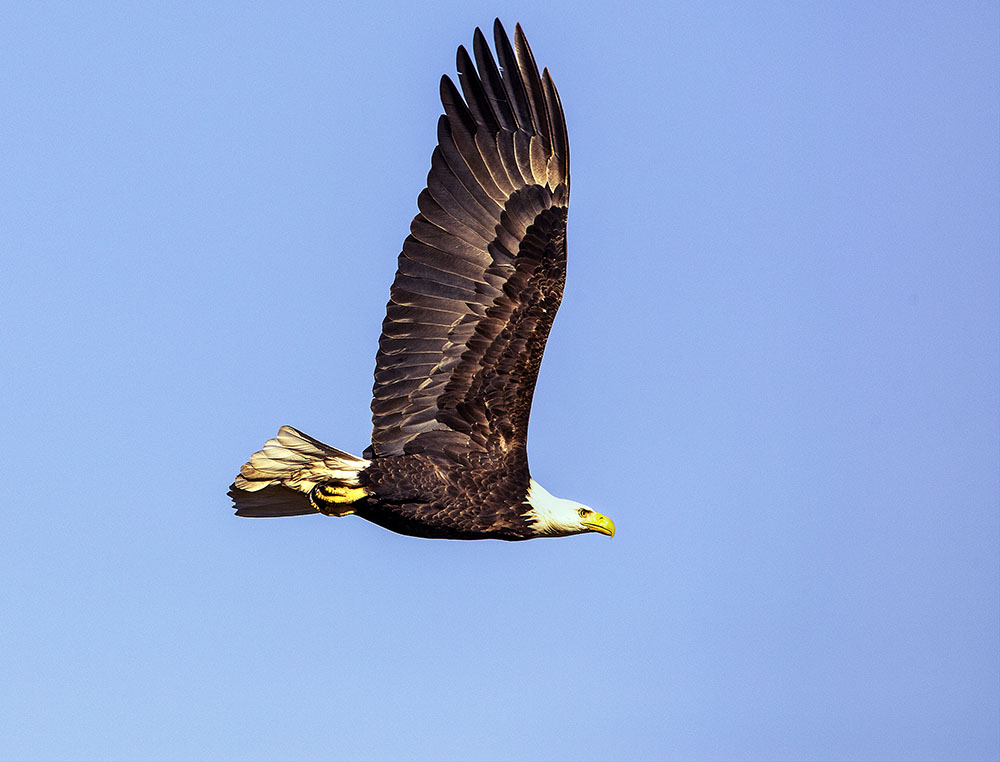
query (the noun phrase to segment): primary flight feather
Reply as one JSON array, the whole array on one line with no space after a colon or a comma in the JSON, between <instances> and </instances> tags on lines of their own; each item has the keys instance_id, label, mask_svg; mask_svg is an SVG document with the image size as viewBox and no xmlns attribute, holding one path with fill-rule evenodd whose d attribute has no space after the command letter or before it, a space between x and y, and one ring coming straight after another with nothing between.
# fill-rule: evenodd
<instances>
[{"instance_id":1,"label":"primary flight feather","mask_svg":"<svg viewBox=\"0 0 1000 762\"><path fill-rule=\"evenodd\" d=\"M399 257L376 359L372 444L357 458L286 426L245 464L229 491L239 516L268 517L319 513L335 516L354 514L399 533L431 538L519 540L593 532L614 535L610 519L576 502L552 496L531 478L526 455L527 429L533 393L547 337L562 296L566 270L566 219L569 196L569 148L562 106L547 68L540 74L519 24L512 45L498 19L494 25L495 59L480 29L474 33L473 56L459 46L457 60L460 89L446 75L441 81L442 115L427 185L418 198L418 211Z\"/></svg>"}]
</instances>

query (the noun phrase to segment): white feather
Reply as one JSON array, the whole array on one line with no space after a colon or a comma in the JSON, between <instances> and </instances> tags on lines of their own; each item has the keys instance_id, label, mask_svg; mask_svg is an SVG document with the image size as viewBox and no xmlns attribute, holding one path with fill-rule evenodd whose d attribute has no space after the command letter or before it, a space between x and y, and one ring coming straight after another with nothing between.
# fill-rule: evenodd
<instances>
[{"instance_id":1,"label":"white feather","mask_svg":"<svg viewBox=\"0 0 1000 762\"><path fill-rule=\"evenodd\" d=\"M358 474L370 465L370 461L312 441L290 426L282 426L275 438L267 441L261 450L252 455L235 480L235 487L252 493L277 484L308 494L317 483L335 481L346 487L359 487Z\"/></svg>"},{"instance_id":2,"label":"white feather","mask_svg":"<svg viewBox=\"0 0 1000 762\"><path fill-rule=\"evenodd\" d=\"M526 500L532 507L525 515L528 520L532 522L536 534L556 536L579 533L586 530L581 522L580 509L587 510L585 506L573 501L553 496L533 479L531 479Z\"/></svg>"}]
</instances>

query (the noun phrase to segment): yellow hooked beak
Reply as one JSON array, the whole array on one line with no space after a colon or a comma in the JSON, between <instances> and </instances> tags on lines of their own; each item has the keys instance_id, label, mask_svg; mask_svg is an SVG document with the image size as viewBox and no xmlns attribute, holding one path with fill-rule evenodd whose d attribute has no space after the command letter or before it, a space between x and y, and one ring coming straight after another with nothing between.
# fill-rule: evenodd
<instances>
[{"instance_id":1,"label":"yellow hooked beak","mask_svg":"<svg viewBox=\"0 0 1000 762\"><path fill-rule=\"evenodd\" d=\"M586 519L582 523L588 530L600 533L609 536L614 536L615 532L615 527L613 522L609 518L598 513L594 512L592 515L588 515Z\"/></svg>"}]
</instances>

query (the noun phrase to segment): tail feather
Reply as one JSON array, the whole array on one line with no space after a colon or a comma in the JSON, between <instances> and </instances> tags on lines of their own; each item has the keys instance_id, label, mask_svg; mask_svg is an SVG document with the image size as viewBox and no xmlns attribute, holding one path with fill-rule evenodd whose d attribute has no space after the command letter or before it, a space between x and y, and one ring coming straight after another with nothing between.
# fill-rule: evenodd
<instances>
[{"instance_id":1,"label":"tail feather","mask_svg":"<svg viewBox=\"0 0 1000 762\"><path fill-rule=\"evenodd\" d=\"M360 485L358 476L371 462L329 446L288 426L282 426L275 438L267 441L262 449L252 455L235 480L228 493L235 503L236 515L251 517L270 517L300 515L318 512L310 496L317 484L333 485L334 489L357 489Z\"/></svg>"},{"instance_id":2,"label":"tail feather","mask_svg":"<svg viewBox=\"0 0 1000 762\"><path fill-rule=\"evenodd\" d=\"M234 500L237 516L246 517L282 517L312 514L317 512L310 501L308 495L275 484L253 492L238 489L234 483L227 494Z\"/></svg>"}]
</instances>

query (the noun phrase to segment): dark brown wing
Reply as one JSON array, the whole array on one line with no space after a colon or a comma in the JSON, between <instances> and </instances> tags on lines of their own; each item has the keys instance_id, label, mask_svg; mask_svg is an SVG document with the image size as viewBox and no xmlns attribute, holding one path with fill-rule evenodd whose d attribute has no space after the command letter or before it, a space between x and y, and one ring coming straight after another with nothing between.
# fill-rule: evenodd
<instances>
[{"instance_id":1,"label":"dark brown wing","mask_svg":"<svg viewBox=\"0 0 1000 762\"><path fill-rule=\"evenodd\" d=\"M461 94L449 78L442 78L441 94L445 115L441 117L427 187L418 198L419 210L401 252L376 358L372 445L366 456L450 452L457 456L477 450L496 456L524 448L532 396L547 336L561 299L565 275L565 238L569 183L569 151L564 116L558 95L547 69L540 75L519 24L515 31L513 49L498 19L494 31L499 69L479 28L474 41L475 66L463 46L457 51Z\"/></svg>"}]
</instances>

